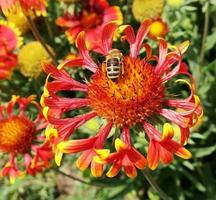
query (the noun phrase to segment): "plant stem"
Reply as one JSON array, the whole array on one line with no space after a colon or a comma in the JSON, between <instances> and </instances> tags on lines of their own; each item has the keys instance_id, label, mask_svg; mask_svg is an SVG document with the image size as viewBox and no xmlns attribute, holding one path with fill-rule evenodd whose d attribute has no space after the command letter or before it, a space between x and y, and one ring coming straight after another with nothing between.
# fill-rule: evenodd
<instances>
[{"instance_id":1,"label":"plant stem","mask_svg":"<svg viewBox=\"0 0 216 200\"><path fill-rule=\"evenodd\" d=\"M53 41L53 33L51 28L47 17L44 17L44 21L47 29L50 40Z\"/></svg>"},{"instance_id":2,"label":"plant stem","mask_svg":"<svg viewBox=\"0 0 216 200\"><path fill-rule=\"evenodd\" d=\"M202 40L201 48L200 57L200 65L203 65L204 61L205 51L205 47L206 39L208 34L209 24L209 4L208 4L206 9L204 22L204 26Z\"/></svg>"},{"instance_id":3,"label":"plant stem","mask_svg":"<svg viewBox=\"0 0 216 200\"><path fill-rule=\"evenodd\" d=\"M39 32L34 22L31 18L32 17L26 16L31 30L36 40L38 40L47 52L52 59L54 64L57 65L58 63L52 51L50 51L50 50L44 41Z\"/></svg>"},{"instance_id":4,"label":"plant stem","mask_svg":"<svg viewBox=\"0 0 216 200\"><path fill-rule=\"evenodd\" d=\"M154 179L151 175L149 171L146 169L142 171L142 172L146 179L149 183L149 184L154 188L155 192L156 190L161 199L166 200L171 200L171 198L162 190Z\"/></svg>"},{"instance_id":5,"label":"plant stem","mask_svg":"<svg viewBox=\"0 0 216 200\"><path fill-rule=\"evenodd\" d=\"M69 178L75 180L73 181L77 181L84 184L98 187L103 187L106 185L102 184L92 183L81 179L74 176L66 173L57 168L55 169L54 169L57 173L61 174Z\"/></svg>"}]
</instances>

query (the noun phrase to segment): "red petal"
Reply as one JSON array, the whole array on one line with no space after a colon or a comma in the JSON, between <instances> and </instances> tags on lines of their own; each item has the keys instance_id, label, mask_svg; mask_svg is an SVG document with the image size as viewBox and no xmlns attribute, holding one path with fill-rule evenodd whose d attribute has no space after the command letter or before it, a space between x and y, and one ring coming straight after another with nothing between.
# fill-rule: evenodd
<instances>
[{"instance_id":1,"label":"red petal","mask_svg":"<svg viewBox=\"0 0 216 200\"><path fill-rule=\"evenodd\" d=\"M77 98L72 99L70 98L62 98L64 97L59 98L47 97L49 98L45 98L45 105L52 109L63 109L65 111L72 110L86 106L90 105L89 104L89 99Z\"/></svg>"},{"instance_id":2,"label":"red petal","mask_svg":"<svg viewBox=\"0 0 216 200\"><path fill-rule=\"evenodd\" d=\"M82 58L73 58L75 59L70 59L72 60L68 59L66 60L58 66L58 69L62 69L64 66L71 67L76 67L81 66L85 63L84 62Z\"/></svg>"},{"instance_id":3,"label":"red petal","mask_svg":"<svg viewBox=\"0 0 216 200\"><path fill-rule=\"evenodd\" d=\"M62 153L66 153L70 154L84 151L90 149L92 149L96 140L97 140L97 137L89 137L91 138L83 139L79 139L71 140L60 142L57 146L57 147Z\"/></svg>"},{"instance_id":4,"label":"red petal","mask_svg":"<svg viewBox=\"0 0 216 200\"><path fill-rule=\"evenodd\" d=\"M119 172L121 168L122 164L122 160L118 160L114 162L113 163L113 164L109 170L106 175L111 178L117 175Z\"/></svg>"},{"instance_id":5,"label":"red petal","mask_svg":"<svg viewBox=\"0 0 216 200\"><path fill-rule=\"evenodd\" d=\"M127 156L126 155L123 159L122 164L125 172L128 177L133 178L137 176L137 172L135 167L133 163L131 162Z\"/></svg>"},{"instance_id":6,"label":"red petal","mask_svg":"<svg viewBox=\"0 0 216 200\"><path fill-rule=\"evenodd\" d=\"M116 22L111 22L107 24L103 27L102 32L102 46L104 55L107 55L108 53L112 48L112 42L115 31L117 29L117 25Z\"/></svg>"},{"instance_id":7,"label":"red petal","mask_svg":"<svg viewBox=\"0 0 216 200\"><path fill-rule=\"evenodd\" d=\"M161 135L152 125L147 122L144 122L143 126L144 124L144 129L148 136L151 140L161 141Z\"/></svg>"},{"instance_id":8,"label":"red petal","mask_svg":"<svg viewBox=\"0 0 216 200\"><path fill-rule=\"evenodd\" d=\"M157 167L159 163L160 157L160 147L158 143L156 141L152 140L151 140L149 144L147 158L148 163L148 167L153 170L155 170Z\"/></svg>"},{"instance_id":9,"label":"red petal","mask_svg":"<svg viewBox=\"0 0 216 200\"><path fill-rule=\"evenodd\" d=\"M88 69L93 72L97 72L96 71L98 68L96 64L92 59L90 56L86 47L84 35L84 32L80 32L78 36L77 37L77 42L76 40L77 46L82 57L84 61L85 65L83 67L87 68Z\"/></svg>"},{"instance_id":10,"label":"red petal","mask_svg":"<svg viewBox=\"0 0 216 200\"><path fill-rule=\"evenodd\" d=\"M135 43L132 44L130 50L130 55L132 58L136 58L139 53L141 47L144 40L144 39L149 31L151 23L151 20L150 19L146 19L141 25L138 30L136 37Z\"/></svg>"},{"instance_id":11,"label":"red petal","mask_svg":"<svg viewBox=\"0 0 216 200\"><path fill-rule=\"evenodd\" d=\"M74 131L76 129L82 125L87 121L96 116L96 113L92 112L72 118L58 119L48 115L48 120L49 122L57 127L58 131L60 137L65 139L69 137Z\"/></svg>"},{"instance_id":12,"label":"red petal","mask_svg":"<svg viewBox=\"0 0 216 200\"><path fill-rule=\"evenodd\" d=\"M79 91L86 92L87 90L87 85L79 83L81 84L78 85L71 81L72 82L58 81L53 81L48 83L47 84L47 90L49 91L50 95L54 95L53 96L59 91Z\"/></svg>"},{"instance_id":13,"label":"red petal","mask_svg":"<svg viewBox=\"0 0 216 200\"><path fill-rule=\"evenodd\" d=\"M120 7L116 6L111 6L113 7L108 7L108 8L104 10L104 14L103 19L104 23L107 23L113 21L117 21L115 22L119 24L118 25L122 24L123 17L121 12Z\"/></svg>"},{"instance_id":14,"label":"red petal","mask_svg":"<svg viewBox=\"0 0 216 200\"><path fill-rule=\"evenodd\" d=\"M129 154L127 154L131 162L135 164L136 167L140 169L144 169L146 165L146 161L147 162L145 157L139 152L134 148L130 148L132 149L127 153Z\"/></svg>"},{"instance_id":15,"label":"red petal","mask_svg":"<svg viewBox=\"0 0 216 200\"><path fill-rule=\"evenodd\" d=\"M91 163L91 172L94 177L101 177L103 172L103 165L96 163L93 161Z\"/></svg>"},{"instance_id":16,"label":"red petal","mask_svg":"<svg viewBox=\"0 0 216 200\"><path fill-rule=\"evenodd\" d=\"M175 111L167 109L161 109L158 113L167 119L176 124L184 128L190 127L189 126L190 120L189 118L182 115Z\"/></svg>"},{"instance_id":17,"label":"red petal","mask_svg":"<svg viewBox=\"0 0 216 200\"><path fill-rule=\"evenodd\" d=\"M123 29L123 31L125 34L125 36L123 36L128 42L131 46L134 42L135 43L136 38L135 35L134 31L132 26L128 25L124 25L120 27L120 30Z\"/></svg>"},{"instance_id":18,"label":"red petal","mask_svg":"<svg viewBox=\"0 0 216 200\"><path fill-rule=\"evenodd\" d=\"M189 136L190 132L189 128L185 128L179 127L180 129L181 134L180 139L180 144L183 145L187 144L187 143Z\"/></svg>"},{"instance_id":19,"label":"red petal","mask_svg":"<svg viewBox=\"0 0 216 200\"><path fill-rule=\"evenodd\" d=\"M103 148L105 142L112 128L113 124L110 122L108 123L107 124L107 125L101 128L97 134L98 138L97 142L95 144L95 148Z\"/></svg>"},{"instance_id":20,"label":"red petal","mask_svg":"<svg viewBox=\"0 0 216 200\"><path fill-rule=\"evenodd\" d=\"M156 67L155 70L157 73L160 73L164 70L160 69L168 66L164 65L163 64L166 58L168 50L167 44L165 40L161 38L160 40L159 38L159 59Z\"/></svg>"},{"instance_id":21,"label":"red petal","mask_svg":"<svg viewBox=\"0 0 216 200\"><path fill-rule=\"evenodd\" d=\"M172 107L179 108L187 110L191 110L194 109L195 106L194 103L188 101L191 99L186 98L188 99L170 99L165 101L165 104Z\"/></svg>"},{"instance_id":22,"label":"red petal","mask_svg":"<svg viewBox=\"0 0 216 200\"><path fill-rule=\"evenodd\" d=\"M88 150L82 153L82 154L78 159L76 162L76 165L79 169L83 171L83 170L87 169L91 162L94 155L94 152L91 150L93 149L89 150Z\"/></svg>"},{"instance_id":23,"label":"red petal","mask_svg":"<svg viewBox=\"0 0 216 200\"><path fill-rule=\"evenodd\" d=\"M171 153L164 148L162 147L160 147L160 155L161 159L164 164L168 164L173 160L173 156L172 153Z\"/></svg>"}]
</instances>

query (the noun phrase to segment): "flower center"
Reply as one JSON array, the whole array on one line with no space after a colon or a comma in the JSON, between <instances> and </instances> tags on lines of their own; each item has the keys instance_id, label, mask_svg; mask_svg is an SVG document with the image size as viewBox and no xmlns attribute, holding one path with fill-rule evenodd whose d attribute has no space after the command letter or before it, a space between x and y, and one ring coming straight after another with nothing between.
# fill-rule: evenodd
<instances>
[{"instance_id":1,"label":"flower center","mask_svg":"<svg viewBox=\"0 0 216 200\"><path fill-rule=\"evenodd\" d=\"M8 119L2 120L0 123L0 151L14 153L24 153L28 151L28 150L31 146L33 137L34 137L35 129L33 122L32 122L28 119L24 117L19 117L15 116Z\"/></svg>"},{"instance_id":2,"label":"flower center","mask_svg":"<svg viewBox=\"0 0 216 200\"><path fill-rule=\"evenodd\" d=\"M102 17L95 12L94 11L90 12L89 12L85 10L84 10L82 14L81 23L83 27L85 30L96 27L97 25L101 24L102 19L100 18Z\"/></svg>"},{"instance_id":3,"label":"flower center","mask_svg":"<svg viewBox=\"0 0 216 200\"><path fill-rule=\"evenodd\" d=\"M100 116L118 125L123 126L127 126L134 125L138 123L143 122L150 117L161 108L164 97L164 87L159 76L154 72L154 68L148 63L142 60L138 59L134 60L128 57L125 57L123 63L124 63L123 72L117 81L114 82L107 77L106 70L98 69L96 73L92 76L90 82L88 86L88 96L90 100L90 105L93 110ZM101 69L106 68L106 64L104 62Z\"/></svg>"}]
</instances>

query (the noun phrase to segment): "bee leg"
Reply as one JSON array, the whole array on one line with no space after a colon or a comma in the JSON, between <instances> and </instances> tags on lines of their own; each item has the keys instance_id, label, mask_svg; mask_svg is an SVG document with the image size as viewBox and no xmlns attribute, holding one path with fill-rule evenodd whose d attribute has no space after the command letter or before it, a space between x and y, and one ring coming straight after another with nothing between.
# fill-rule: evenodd
<instances>
[{"instance_id":1,"label":"bee leg","mask_svg":"<svg viewBox=\"0 0 216 200\"><path fill-rule=\"evenodd\" d=\"M106 62L104 61L102 65L102 70L105 74L107 70L106 69Z\"/></svg>"},{"instance_id":2,"label":"bee leg","mask_svg":"<svg viewBox=\"0 0 216 200\"><path fill-rule=\"evenodd\" d=\"M125 74L124 73L124 65L122 63L121 71L121 75Z\"/></svg>"}]
</instances>

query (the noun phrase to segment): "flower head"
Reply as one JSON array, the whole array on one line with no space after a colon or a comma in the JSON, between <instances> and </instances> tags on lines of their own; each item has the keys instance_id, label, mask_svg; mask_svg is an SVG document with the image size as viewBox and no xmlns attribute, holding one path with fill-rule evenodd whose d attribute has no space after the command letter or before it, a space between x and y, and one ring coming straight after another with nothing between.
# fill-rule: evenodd
<instances>
[{"instance_id":1,"label":"flower head","mask_svg":"<svg viewBox=\"0 0 216 200\"><path fill-rule=\"evenodd\" d=\"M19 7L20 5L25 14L28 14L32 12L32 11L36 11L36 13L41 14L46 14L46 10L47 2L46 0L1 0L0 3L0 7L5 14L10 13L8 12L13 12L13 9L18 6Z\"/></svg>"},{"instance_id":2,"label":"flower head","mask_svg":"<svg viewBox=\"0 0 216 200\"><path fill-rule=\"evenodd\" d=\"M10 52L14 50L19 47L22 43L23 38L19 35L21 35L21 32L16 28L14 24L6 21L0 20L0 55L4 54L8 52Z\"/></svg>"},{"instance_id":3,"label":"flower head","mask_svg":"<svg viewBox=\"0 0 216 200\"><path fill-rule=\"evenodd\" d=\"M0 55L0 80L6 79L9 78L12 72L13 68L17 66L17 56L11 53L6 53L8 54Z\"/></svg>"},{"instance_id":4,"label":"flower head","mask_svg":"<svg viewBox=\"0 0 216 200\"><path fill-rule=\"evenodd\" d=\"M29 26L27 19L27 18L23 12L22 13L22 8L19 6L15 6L17 7L14 7L13 11L6 13L6 15L5 15L7 19L7 21L12 23L23 33L24 33L28 30Z\"/></svg>"},{"instance_id":5,"label":"flower head","mask_svg":"<svg viewBox=\"0 0 216 200\"><path fill-rule=\"evenodd\" d=\"M96 64L90 55L85 42L85 35L82 31L77 38L77 45L80 52L80 57L67 60L61 64L56 68L50 64L45 66L45 70L49 75L46 82L41 102L44 107L44 113L48 120L52 129L46 134L55 148L53 148L59 164L63 153L75 153L85 151L87 152L81 161L85 163L88 157L88 162L85 167L94 162L102 165L111 164L112 166L107 175L111 177L117 175L122 166L129 177L136 177L136 168L143 169L146 165L146 159L133 145L130 138L135 136L129 130L135 126L142 126L147 138L149 138L149 145L147 154L148 168L155 169L161 159L166 164L172 160L174 154L186 159L190 158L190 153L183 147L187 142L189 135L189 128L193 126L202 116L202 108L199 99L195 93L194 81L188 71L187 65L182 62L182 55L186 50L189 44L188 40L176 47L173 47L172 51L168 52L168 46L164 39L159 38L159 55L153 55L152 50L149 44L143 42L150 29L152 23L151 20L145 20L140 27L136 35L131 26L127 25L119 27L123 34L123 41L127 41L130 47L130 51L128 55L118 54L112 54L112 52L120 52L112 49L112 40L117 27L115 23L111 22L105 25L102 30L101 37L98 41L98 45L94 46L94 51L99 53L104 58L104 62L100 64ZM74 131L87 121L95 117L98 116L106 121L106 125L93 137L77 141L70 138ZM89 70L93 73L88 81L84 83L74 80L64 68L68 67L72 68L80 66ZM104 145L109 134L111 127L120 128L120 138L115 141L116 152L110 153L108 149L104 149ZM169 83L177 84L181 83L186 85L190 94L185 98L175 98L176 95L171 92ZM74 98L59 96L59 91L79 91L86 94L85 98ZM83 108L88 108L89 112L72 118L68 117L64 118L64 113ZM174 138L174 132L171 124L175 124L179 127L181 134L180 140ZM165 124L163 134L153 126L159 123ZM144 58L139 55L140 49L145 46L146 54ZM182 79L178 79L173 83L172 79L179 75L189 78L188 80ZM53 77L54 81L49 81L49 77ZM115 79L109 78L115 75ZM155 159L155 152L158 154ZM171 125L166 125L168 121Z\"/></svg>"},{"instance_id":6,"label":"flower head","mask_svg":"<svg viewBox=\"0 0 216 200\"><path fill-rule=\"evenodd\" d=\"M74 42L79 32L84 31L86 32L86 39L89 45L93 42L97 42L98 34L101 32L102 26L108 22L112 21L116 21L116 23L121 24L122 22L122 14L119 7L115 6L110 6L107 0L89 0L87 1L83 1L83 10L78 13L72 13L72 14L67 12L64 16L60 17L56 20L56 24L62 27L63 27L67 28L66 33L66 34L68 38L71 43L75 43Z\"/></svg>"},{"instance_id":7,"label":"flower head","mask_svg":"<svg viewBox=\"0 0 216 200\"><path fill-rule=\"evenodd\" d=\"M12 52L15 50L22 44L22 37L19 35L21 34L19 30L19 29L16 28L13 23L1 20L0 21L0 80L3 79L9 78L11 74L14 67L16 67L17 63L17 56Z\"/></svg>"},{"instance_id":8,"label":"flower head","mask_svg":"<svg viewBox=\"0 0 216 200\"><path fill-rule=\"evenodd\" d=\"M45 62L47 62L51 61L51 60L47 52L44 48L40 43L41 42L34 41L32 42L30 42L22 47L19 52L18 55L18 62L20 70L23 75L27 77L36 78L40 75L43 70L42 68L42 64Z\"/></svg>"},{"instance_id":9,"label":"flower head","mask_svg":"<svg viewBox=\"0 0 216 200\"><path fill-rule=\"evenodd\" d=\"M49 165L49 161L53 156L49 142L43 142L43 136L39 134L46 127L46 122L41 111L40 107L36 101L34 96L30 96L26 98L15 96L13 96L10 102L6 105L0 105L0 152L5 155L4 160L8 159L3 167L2 167L1 176L9 175L10 180L13 184L16 176L24 175L26 173L32 175L41 170ZM34 106L38 111L38 116L33 120L27 115L27 111L30 106ZM16 109L18 104L18 110ZM18 112L19 110L18 114L14 114Z\"/></svg>"},{"instance_id":10,"label":"flower head","mask_svg":"<svg viewBox=\"0 0 216 200\"><path fill-rule=\"evenodd\" d=\"M171 7L177 8L183 5L184 4L184 0L167 0L167 4Z\"/></svg>"},{"instance_id":11,"label":"flower head","mask_svg":"<svg viewBox=\"0 0 216 200\"><path fill-rule=\"evenodd\" d=\"M164 4L164 0L150 0L152 1L146 0L133 0L132 9L133 14L136 20L140 22L148 18L156 18L161 15L161 14L163 10Z\"/></svg>"},{"instance_id":12,"label":"flower head","mask_svg":"<svg viewBox=\"0 0 216 200\"><path fill-rule=\"evenodd\" d=\"M148 32L148 37L154 40L157 40L158 37L164 38L168 32L168 26L166 22L162 21L162 19L160 18L156 18L158 19L154 19L150 27L149 34Z\"/></svg>"}]
</instances>

